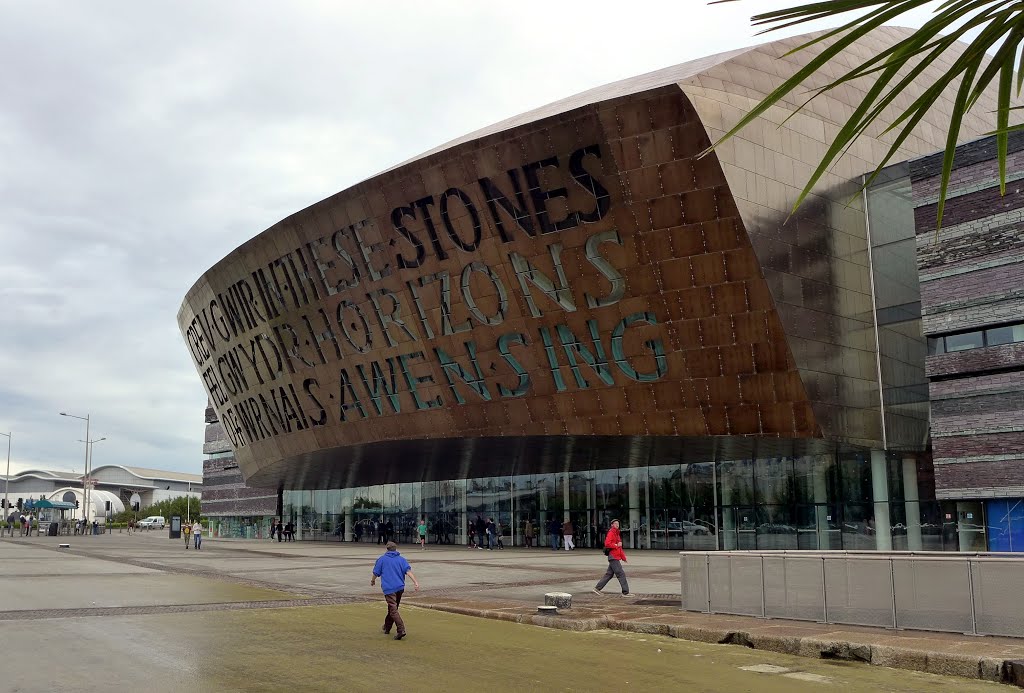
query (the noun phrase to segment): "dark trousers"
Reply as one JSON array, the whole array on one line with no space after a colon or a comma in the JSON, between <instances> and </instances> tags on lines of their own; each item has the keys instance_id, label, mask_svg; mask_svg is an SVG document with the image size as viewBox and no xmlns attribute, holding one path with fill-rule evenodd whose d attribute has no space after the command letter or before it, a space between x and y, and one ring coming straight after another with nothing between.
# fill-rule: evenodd
<instances>
[{"instance_id":1,"label":"dark trousers","mask_svg":"<svg viewBox=\"0 0 1024 693\"><path fill-rule=\"evenodd\" d=\"M384 624L384 632L389 633L393 624L397 626L397 634L402 635L406 634L406 628L399 611L400 603L405 590L400 590L394 593L384 595L387 606L387 615Z\"/></svg>"},{"instance_id":2,"label":"dark trousers","mask_svg":"<svg viewBox=\"0 0 1024 693\"><path fill-rule=\"evenodd\" d=\"M629 594L629 588L625 573L619 560L610 558L608 560L608 567L604 575L595 586L598 591L603 589L613 576L617 578L623 594Z\"/></svg>"},{"instance_id":3,"label":"dark trousers","mask_svg":"<svg viewBox=\"0 0 1024 693\"><path fill-rule=\"evenodd\" d=\"M550 545L552 550L558 550L560 535L552 533L550 536Z\"/></svg>"}]
</instances>

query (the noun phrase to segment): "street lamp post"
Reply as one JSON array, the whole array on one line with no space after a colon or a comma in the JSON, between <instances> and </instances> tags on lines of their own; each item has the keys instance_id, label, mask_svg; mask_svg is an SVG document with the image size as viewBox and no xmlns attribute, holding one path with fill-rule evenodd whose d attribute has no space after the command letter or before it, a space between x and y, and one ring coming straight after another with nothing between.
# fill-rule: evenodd
<instances>
[{"instance_id":1,"label":"street lamp post","mask_svg":"<svg viewBox=\"0 0 1024 693\"><path fill-rule=\"evenodd\" d=\"M6 436L8 440L7 468L6 469L4 499L3 509L4 515L2 520L7 522L9 503L9 486L10 464L12 437L12 432L7 433L0 433L0 435Z\"/></svg>"},{"instance_id":2,"label":"street lamp post","mask_svg":"<svg viewBox=\"0 0 1024 693\"><path fill-rule=\"evenodd\" d=\"M94 467L93 460L93 450L95 442L100 442L106 440L106 436L101 438L89 440L79 440L79 442L84 442L87 444L88 458L88 470L86 475L89 475ZM90 491L93 482L91 478L89 478Z\"/></svg>"},{"instance_id":3,"label":"street lamp post","mask_svg":"<svg viewBox=\"0 0 1024 693\"><path fill-rule=\"evenodd\" d=\"M90 414L83 417L63 412L59 412L61 416L79 419L86 421L86 434L85 439L86 443L85 460L85 468L83 480L84 518L87 523L89 512L89 463L90 459L89 438Z\"/></svg>"}]
</instances>

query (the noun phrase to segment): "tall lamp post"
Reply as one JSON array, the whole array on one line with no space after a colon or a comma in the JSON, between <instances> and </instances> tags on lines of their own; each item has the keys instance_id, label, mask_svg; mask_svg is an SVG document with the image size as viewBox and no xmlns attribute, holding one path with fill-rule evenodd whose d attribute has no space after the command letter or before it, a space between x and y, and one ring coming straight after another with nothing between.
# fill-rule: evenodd
<instances>
[{"instance_id":1,"label":"tall lamp post","mask_svg":"<svg viewBox=\"0 0 1024 693\"><path fill-rule=\"evenodd\" d=\"M9 489L10 462L12 438L12 432L7 433L0 433L0 435L6 436L8 440L7 468L6 469L4 499L4 515L2 519L3 521L7 520L9 504L9 497L8 493Z\"/></svg>"},{"instance_id":2,"label":"tall lamp post","mask_svg":"<svg viewBox=\"0 0 1024 693\"><path fill-rule=\"evenodd\" d=\"M106 436L101 438L89 440L80 440L77 442L83 442L87 444L88 467L87 476L89 475L94 467L93 460L93 447L95 443L106 440ZM90 477L89 481L90 491L92 486L92 480Z\"/></svg>"},{"instance_id":3,"label":"tall lamp post","mask_svg":"<svg viewBox=\"0 0 1024 693\"><path fill-rule=\"evenodd\" d=\"M83 479L83 496L84 502L83 515L85 520L88 521L89 507L89 463L90 459L89 450L89 443L86 441L85 461L84 463L85 467ZM88 414L84 417L66 413L60 412L61 416L79 419L86 421L86 432L85 441L89 440L90 415Z\"/></svg>"}]
</instances>

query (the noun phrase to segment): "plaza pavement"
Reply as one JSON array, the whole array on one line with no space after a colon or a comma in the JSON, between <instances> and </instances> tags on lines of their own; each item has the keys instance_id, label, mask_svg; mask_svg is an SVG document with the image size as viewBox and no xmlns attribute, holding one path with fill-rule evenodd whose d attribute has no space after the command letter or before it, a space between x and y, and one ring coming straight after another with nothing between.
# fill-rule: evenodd
<instances>
[{"instance_id":1,"label":"plaza pavement","mask_svg":"<svg viewBox=\"0 0 1024 693\"><path fill-rule=\"evenodd\" d=\"M458 614L573 631L605 632L747 646L726 648L738 655L750 648L772 657L802 656L821 659L868 662L884 666L991 681L1024 683L1018 660L1024 660L1024 640L864 628L680 612L678 601L680 591L678 555L670 552L632 552L627 567L632 596L622 599L614 579L600 597L589 592L607 564L600 551L582 549L571 552L523 548L487 551L445 546L401 546L423 588L418 594L409 590L403 604ZM258 612L261 620L272 618L267 612L296 607L367 609L359 603L379 601L379 589L369 586L370 567L382 548L374 544L224 540L205 539L203 551L185 550L183 542L168 540L166 531L79 537L17 537L0 541L0 621L25 622L35 632L79 630L96 615L119 629L110 646L135 650L147 636L146 619L185 614L218 621ZM536 615L536 607L550 590L573 593L573 607L554 617ZM189 661L190 646L153 634L167 663ZM96 656L85 650L78 655L91 662ZM95 637L97 629L86 628L86 638ZM58 549L58 543L71 543L70 549ZM64 636L53 635L55 647Z\"/></svg>"}]
</instances>

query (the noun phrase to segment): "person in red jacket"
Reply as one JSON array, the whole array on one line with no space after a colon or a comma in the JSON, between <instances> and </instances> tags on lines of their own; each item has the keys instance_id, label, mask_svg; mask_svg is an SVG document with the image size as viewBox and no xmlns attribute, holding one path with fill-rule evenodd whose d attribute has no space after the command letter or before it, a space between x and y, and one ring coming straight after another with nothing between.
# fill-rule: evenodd
<instances>
[{"instance_id":1,"label":"person in red jacket","mask_svg":"<svg viewBox=\"0 0 1024 693\"><path fill-rule=\"evenodd\" d=\"M592 591L597 594L601 594L601 591L614 575L618 580L624 597L630 594L626 576L621 564L628 561L623 551L618 519L612 521L611 526L606 535L604 543L605 553L608 559L608 569Z\"/></svg>"}]
</instances>

